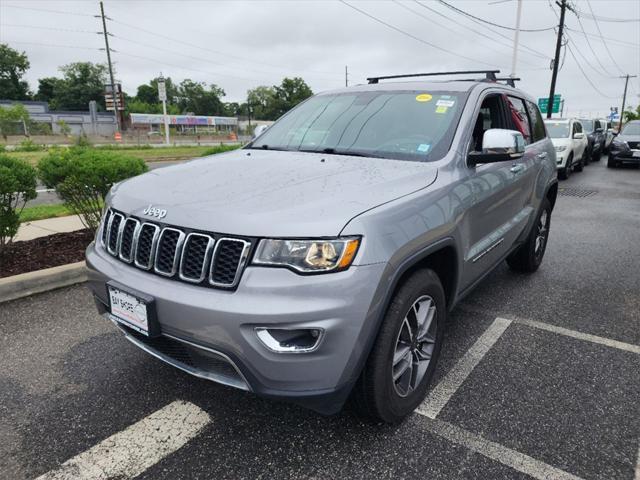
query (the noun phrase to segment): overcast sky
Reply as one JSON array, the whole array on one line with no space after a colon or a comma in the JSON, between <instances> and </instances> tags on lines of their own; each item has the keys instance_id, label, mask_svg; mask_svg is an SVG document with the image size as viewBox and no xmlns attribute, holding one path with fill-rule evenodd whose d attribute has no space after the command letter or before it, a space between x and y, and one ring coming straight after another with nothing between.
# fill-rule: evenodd
<instances>
[{"instance_id":1,"label":"overcast sky","mask_svg":"<svg viewBox=\"0 0 640 480\"><path fill-rule=\"evenodd\" d=\"M105 13L114 20L108 22L117 76L127 93L134 94L136 87L161 73L178 81L185 78L217 84L227 91L225 101L243 101L249 88L279 83L283 76L302 76L315 92L345 86L344 67L348 64L350 84L363 83L368 75L415 72L499 68L506 74L510 73L513 41L513 31L480 24L434 0L366 1L346 0L364 14L337 0L233 1L105 0ZM575 14L567 12L569 45L555 90L564 96L569 115L605 115L611 106L620 106L624 81L616 78L623 73L638 74L640 70L640 22L603 21L619 18L640 19L640 0L579 0L575 3L586 37ZM0 0L0 41L27 53L32 66L26 77L34 91L39 77L58 75L57 66L77 61L105 62L104 40L94 32L101 31L98 0ZM551 73L549 66L555 47L555 32L522 32L516 74L524 79L519 86L535 97L548 96ZM450 4L473 15L504 26L515 26L517 0L446 0ZM545 29L559 23L548 0L523 0L522 29ZM631 80L627 104L639 104L640 80ZM597 28L607 40L608 52ZM590 6L599 21L592 21ZM571 51L584 71L584 76Z\"/></svg>"}]
</instances>

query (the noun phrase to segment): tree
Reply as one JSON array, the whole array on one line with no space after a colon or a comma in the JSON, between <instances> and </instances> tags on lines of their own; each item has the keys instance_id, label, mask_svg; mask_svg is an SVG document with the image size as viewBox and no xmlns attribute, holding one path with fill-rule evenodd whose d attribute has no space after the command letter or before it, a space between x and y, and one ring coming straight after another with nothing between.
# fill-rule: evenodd
<instances>
[{"instance_id":1,"label":"tree","mask_svg":"<svg viewBox=\"0 0 640 480\"><path fill-rule=\"evenodd\" d=\"M50 102L51 109L72 110L87 110L90 101L94 100L98 103L99 109L105 110L104 92L107 81L107 67L102 64L94 64L90 62L75 62L59 68L64 78L47 77L39 80L39 87L36 96L39 100Z\"/></svg>"},{"instance_id":2,"label":"tree","mask_svg":"<svg viewBox=\"0 0 640 480\"><path fill-rule=\"evenodd\" d=\"M6 141L7 135L14 134L18 131L25 134L23 126L22 128L17 125L23 125L29 121L29 116L28 112L24 106L20 104L15 104L10 107L0 107L0 133Z\"/></svg>"},{"instance_id":3,"label":"tree","mask_svg":"<svg viewBox=\"0 0 640 480\"><path fill-rule=\"evenodd\" d=\"M247 103L251 110L251 116L256 119L265 120L275 120L277 116L276 96L275 87L263 86L259 86L247 92Z\"/></svg>"},{"instance_id":4,"label":"tree","mask_svg":"<svg viewBox=\"0 0 640 480\"><path fill-rule=\"evenodd\" d=\"M214 84L208 85L203 82L195 82L189 79L185 79L179 84L178 91L178 105L183 112L189 112L198 115L206 115L210 116L221 115L225 115L225 106L221 99L225 94L224 90Z\"/></svg>"},{"instance_id":5,"label":"tree","mask_svg":"<svg viewBox=\"0 0 640 480\"><path fill-rule=\"evenodd\" d=\"M632 107L628 107L626 111L625 109L624 116L624 121L626 122L634 120L640 120L640 105L639 105L635 108L635 112Z\"/></svg>"},{"instance_id":6,"label":"tree","mask_svg":"<svg viewBox=\"0 0 640 480\"><path fill-rule=\"evenodd\" d=\"M24 52L19 52L11 48L5 44L0 44L0 99L7 100L28 100L30 96L28 83L22 78L30 66L27 56Z\"/></svg>"},{"instance_id":7,"label":"tree","mask_svg":"<svg viewBox=\"0 0 640 480\"><path fill-rule=\"evenodd\" d=\"M293 78L284 78L280 86L275 86L277 117L279 117L291 109L304 100L313 95L313 92L303 79L299 77Z\"/></svg>"}]
</instances>

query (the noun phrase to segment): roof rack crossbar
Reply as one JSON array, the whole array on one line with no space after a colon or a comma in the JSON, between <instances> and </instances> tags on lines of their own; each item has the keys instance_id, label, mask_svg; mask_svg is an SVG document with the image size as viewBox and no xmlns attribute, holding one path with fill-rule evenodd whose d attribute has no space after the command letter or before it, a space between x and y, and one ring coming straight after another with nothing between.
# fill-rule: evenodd
<instances>
[{"instance_id":1,"label":"roof rack crossbar","mask_svg":"<svg viewBox=\"0 0 640 480\"><path fill-rule=\"evenodd\" d=\"M497 79L496 74L501 72L498 70L475 70L473 71L461 71L439 72L395 75L374 77L368 77L367 79L369 84L377 84L381 80L407 78L430 76L455 75L468 74L485 74L487 80L494 81Z\"/></svg>"},{"instance_id":2,"label":"roof rack crossbar","mask_svg":"<svg viewBox=\"0 0 640 480\"><path fill-rule=\"evenodd\" d=\"M503 81L508 85L515 88L515 82L517 81L521 81L521 78L507 77L503 77L501 78L497 78L494 80L499 81Z\"/></svg>"}]
</instances>

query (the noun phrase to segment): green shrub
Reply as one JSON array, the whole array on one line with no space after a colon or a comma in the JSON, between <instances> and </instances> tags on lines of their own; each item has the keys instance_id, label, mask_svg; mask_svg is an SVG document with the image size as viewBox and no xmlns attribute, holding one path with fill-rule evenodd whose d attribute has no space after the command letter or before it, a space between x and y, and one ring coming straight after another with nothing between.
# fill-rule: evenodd
<instances>
[{"instance_id":1,"label":"green shrub","mask_svg":"<svg viewBox=\"0 0 640 480\"><path fill-rule=\"evenodd\" d=\"M6 152L6 146L4 144L0 144L0 153Z\"/></svg>"},{"instance_id":2,"label":"green shrub","mask_svg":"<svg viewBox=\"0 0 640 480\"><path fill-rule=\"evenodd\" d=\"M46 147L43 145L34 143L31 139L25 139L20 142L20 144L14 148L15 151L24 152L30 152L43 151Z\"/></svg>"},{"instance_id":3,"label":"green shrub","mask_svg":"<svg viewBox=\"0 0 640 480\"><path fill-rule=\"evenodd\" d=\"M75 138L74 145L80 147L92 147L92 143L84 132L83 132Z\"/></svg>"},{"instance_id":4,"label":"green shrub","mask_svg":"<svg viewBox=\"0 0 640 480\"><path fill-rule=\"evenodd\" d=\"M94 230L98 229L102 207L106 196L113 184L147 171L147 167L143 160L119 152L73 147L69 149L51 149L49 154L41 159L38 164L39 177L48 188L55 188L59 197L64 200L73 213L79 215L84 225Z\"/></svg>"},{"instance_id":5,"label":"green shrub","mask_svg":"<svg viewBox=\"0 0 640 480\"><path fill-rule=\"evenodd\" d=\"M225 152L234 150L239 148L242 146L237 144L233 145L229 145L221 144L222 145L212 147L208 149L205 150L202 154L202 156L206 156Z\"/></svg>"},{"instance_id":6,"label":"green shrub","mask_svg":"<svg viewBox=\"0 0 640 480\"><path fill-rule=\"evenodd\" d=\"M37 196L36 189L36 170L26 162L4 154L0 154L0 255L2 255L5 248L12 241L18 230L20 223L20 215L27 201L33 199Z\"/></svg>"}]
</instances>

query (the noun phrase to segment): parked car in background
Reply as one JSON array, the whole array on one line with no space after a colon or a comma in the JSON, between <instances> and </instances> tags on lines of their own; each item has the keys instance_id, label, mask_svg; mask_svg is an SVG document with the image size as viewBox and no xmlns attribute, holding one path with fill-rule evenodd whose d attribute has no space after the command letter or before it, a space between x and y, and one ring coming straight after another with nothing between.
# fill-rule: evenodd
<instances>
[{"instance_id":1,"label":"parked car in background","mask_svg":"<svg viewBox=\"0 0 640 480\"><path fill-rule=\"evenodd\" d=\"M621 132L613 141L610 148L607 165L610 169L624 163L632 163L640 165L640 120L635 120L624 124Z\"/></svg>"},{"instance_id":2,"label":"parked car in background","mask_svg":"<svg viewBox=\"0 0 640 480\"><path fill-rule=\"evenodd\" d=\"M605 119L600 119L601 125L603 125L603 133L605 138L604 147L604 153L608 152L610 146L613 140L614 136L613 130L611 127L611 123Z\"/></svg>"},{"instance_id":3,"label":"parked car in background","mask_svg":"<svg viewBox=\"0 0 640 480\"><path fill-rule=\"evenodd\" d=\"M582 125L579 120L573 118L569 119L553 119L545 120L545 124L556 151L556 164L559 178L564 180L568 178L573 170L578 171L582 171L585 163L585 157L589 156L588 145L588 140L585 135Z\"/></svg>"},{"instance_id":4,"label":"parked car in background","mask_svg":"<svg viewBox=\"0 0 640 480\"><path fill-rule=\"evenodd\" d=\"M513 87L498 83L493 70L475 81L383 83L384 77L368 79L371 83L315 95L287 113L243 149L160 169L114 185L107 197L100 230L86 253L89 281L99 311L115 323L132 343L154 356L194 375L269 397L285 398L327 414L337 412L350 394L362 413L387 422L398 422L422 403L435 371L449 311L504 259L516 271L533 273L543 260L558 189L555 152L534 98Z\"/></svg>"},{"instance_id":5,"label":"parked car in background","mask_svg":"<svg viewBox=\"0 0 640 480\"><path fill-rule=\"evenodd\" d=\"M579 119L588 138L590 153L590 161L598 161L603 152L604 140L604 129L599 120L595 119Z\"/></svg>"}]
</instances>

